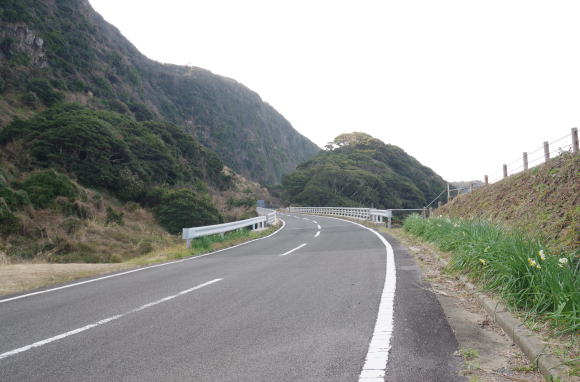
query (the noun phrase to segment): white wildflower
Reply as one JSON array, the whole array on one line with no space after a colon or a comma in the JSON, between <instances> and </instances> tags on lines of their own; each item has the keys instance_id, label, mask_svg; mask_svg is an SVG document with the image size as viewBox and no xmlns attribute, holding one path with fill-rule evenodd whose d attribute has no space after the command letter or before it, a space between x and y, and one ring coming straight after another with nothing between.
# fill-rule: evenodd
<instances>
[{"instance_id":1,"label":"white wildflower","mask_svg":"<svg viewBox=\"0 0 580 382\"><path fill-rule=\"evenodd\" d=\"M568 259L566 258L561 258L557 261L559 262L559 267L563 267L563 266L567 265L568 261Z\"/></svg>"},{"instance_id":2,"label":"white wildflower","mask_svg":"<svg viewBox=\"0 0 580 382\"><path fill-rule=\"evenodd\" d=\"M543 250L540 250L539 252L539 256L543 262L544 260L545 262L546 257Z\"/></svg>"}]
</instances>

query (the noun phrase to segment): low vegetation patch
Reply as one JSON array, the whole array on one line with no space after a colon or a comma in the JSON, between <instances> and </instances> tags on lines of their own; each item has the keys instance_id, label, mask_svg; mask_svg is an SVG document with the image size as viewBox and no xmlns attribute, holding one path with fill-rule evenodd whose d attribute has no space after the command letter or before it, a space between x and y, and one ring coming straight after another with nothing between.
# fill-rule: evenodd
<instances>
[{"instance_id":1,"label":"low vegetation patch","mask_svg":"<svg viewBox=\"0 0 580 382\"><path fill-rule=\"evenodd\" d=\"M192 247L188 249L182 240L166 241L162 247L158 242L144 240L139 243L137 250L140 256L131 258L120 263L90 264L58 264L36 263L11 264L0 250L0 295L10 294L70 281L81 278L143 266L202 254L236 245L251 240L266 236L278 229L279 225L260 231L243 230L227 233L223 236L217 235L200 238L192 241Z\"/></svg>"},{"instance_id":2,"label":"low vegetation patch","mask_svg":"<svg viewBox=\"0 0 580 382\"><path fill-rule=\"evenodd\" d=\"M248 241L267 236L275 231L279 228L279 224L256 232L248 229L243 229L225 233L223 236L219 234L201 237L192 240L190 248L186 248L184 242L174 246L155 251L147 255L135 258L128 261L129 264L144 265L199 255L234 246Z\"/></svg>"},{"instance_id":3,"label":"low vegetation patch","mask_svg":"<svg viewBox=\"0 0 580 382\"><path fill-rule=\"evenodd\" d=\"M546 319L559 334L579 332L580 326L580 257L577 253L552 253L541 241L531 240L523 234L483 220L466 220L443 218L424 219L414 214L405 220L404 229L414 235L436 244L443 250L453 254L449 267L451 271L467 273L472 279L489 290L498 293L511 306L531 313L530 317L538 319Z\"/></svg>"}]
</instances>

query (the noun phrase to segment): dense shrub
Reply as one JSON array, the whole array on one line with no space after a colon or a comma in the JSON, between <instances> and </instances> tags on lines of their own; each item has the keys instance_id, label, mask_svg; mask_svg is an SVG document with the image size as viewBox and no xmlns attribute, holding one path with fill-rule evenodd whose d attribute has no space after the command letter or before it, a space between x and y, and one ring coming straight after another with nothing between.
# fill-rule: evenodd
<instances>
[{"instance_id":1,"label":"dense shrub","mask_svg":"<svg viewBox=\"0 0 580 382\"><path fill-rule=\"evenodd\" d=\"M222 172L223 165L216 155L198 144L193 138L182 131L177 126L164 122L138 123L128 117L115 113L95 111L76 105L63 105L48 110L27 121L15 121L0 132L0 146L16 140L22 141L23 148L30 151L38 166L55 168L75 175L80 183L86 186L105 189L126 201L131 200L139 201L147 186L153 184L163 184L174 185L185 183L197 185L202 189L203 179L220 188L228 187L232 180Z\"/></svg>"},{"instance_id":2,"label":"dense shrub","mask_svg":"<svg viewBox=\"0 0 580 382\"><path fill-rule=\"evenodd\" d=\"M228 208L239 207L246 207L251 208L256 206L257 200L255 197L248 197L244 198L239 198L241 199L234 198L230 198L227 200L227 204Z\"/></svg>"},{"instance_id":3,"label":"dense shrub","mask_svg":"<svg viewBox=\"0 0 580 382\"><path fill-rule=\"evenodd\" d=\"M38 208L46 208L51 206L57 197L66 197L72 200L79 195L79 191L75 185L71 182L67 176L58 173L51 169L34 173L31 175L19 185L28 195L33 205Z\"/></svg>"},{"instance_id":4,"label":"dense shrub","mask_svg":"<svg viewBox=\"0 0 580 382\"><path fill-rule=\"evenodd\" d=\"M27 89L37 95L40 100L47 106L52 106L64 100L64 95L60 92L53 89L49 82L43 79L33 79L29 84Z\"/></svg>"},{"instance_id":5,"label":"dense shrub","mask_svg":"<svg viewBox=\"0 0 580 382\"><path fill-rule=\"evenodd\" d=\"M15 233L19 230L20 226L20 222L18 218L13 214L7 204L2 197L0 199L0 235L5 236L10 234Z\"/></svg>"},{"instance_id":6,"label":"dense shrub","mask_svg":"<svg viewBox=\"0 0 580 382\"><path fill-rule=\"evenodd\" d=\"M0 180L0 198L3 198L9 208L13 210L21 208L23 206L30 204L30 201L26 192L21 190L14 190Z\"/></svg>"},{"instance_id":7,"label":"dense shrub","mask_svg":"<svg viewBox=\"0 0 580 382\"><path fill-rule=\"evenodd\" d=\"M394 145L388 145L364 133L341 134L333 143L328 145L328 150L320 152L308 161L303 163L292 173L283 178L283 196L288 202L301 205L326 206L372 206L376 208L417 208L423 206L446 187L442 178Z\"/></svg>"},{"instance_id":8,"label":"dense shrub","mask_svg":"<svg viewBox=\"0 0 580 382\"><path fill-rule=\"evenodd\" d=\"M179 233L184 228L215 224L221 222L222 218L207 195L200 195L188 189L177 189L164 192L160 197L160 202L158 206L154 208L154 214L161 225L171 233Z\"/></svg>"},{"instance_id":9,"label":"dense shrub","mask_svg":"<svg viewBox=\"0 0 580 382\"><path fill-rule=\"evenodd\" d=\"M106 210L106 217L105 224L108 225L115 224L119 225L123 225L124 223L123 219L124 215L124 213L120 211L119 212L115 211L112 207L108 206Z\"/></svg>"}]
</instances>

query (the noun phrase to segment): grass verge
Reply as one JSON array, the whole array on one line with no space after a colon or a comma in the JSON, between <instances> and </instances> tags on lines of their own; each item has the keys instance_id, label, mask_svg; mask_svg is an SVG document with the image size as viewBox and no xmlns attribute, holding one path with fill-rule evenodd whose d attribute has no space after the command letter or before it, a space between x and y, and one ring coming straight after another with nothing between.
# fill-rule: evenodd
<instances>
[{"instance_id":1,"label":"grass verge","mask_svg":"<svg viewBox=\"0 0 580 382\"><path fill-rule=\"evenodd\" d=\"M126 263L140 266L178 259L195 256L230 247L252 240L264 237L271 234L279 228L280 224L258 231L254 231L247 229L243 229L226 233L223 236L218 234L217 235L205 236L192 240L191 244L191 248L185 248L185 244L176 245L158 250L146 255L130 259Z\"/></svg>"},{"instance_id":2,"label":"grass verge","mask_svg":"<svg viewBox=\"0 0 580 382\"><path fill-rule=\"evenodd\" d=\"M577 254L552 254L540 242L527 239L524 235L481 220L452 220L444 218L425 219L415 215L406 219L404 229L414 235L436 244L441 250L449 251L453 254L448 268L454 272L466 273L471 279L485 289L499 294L510 307L530 312L530 318L548 321L558 334L578 333L580 329L580 282L579 278L580 260Z\"/></svg>"},{"instance_id":3,"label":"grass verge","mask_svg":"<svg viewBox=\"0 0 580 382\"><path fill-rule=\"evenodd\" d=\"M257 231L243 230L227 233L223 235L215 235L196 239L192 241L192 248L186 249L184 243L170 246L155 250L145 255L133 258L120 263L112 263L82 264L74 263L62 264L30 263L10 264L0 265L0 295L12 294L71 281L82 278L164 262L191 256L195 256L226 248L266 236L280 228L279 224L263 230Z\"/></svg>"}]
</instances>

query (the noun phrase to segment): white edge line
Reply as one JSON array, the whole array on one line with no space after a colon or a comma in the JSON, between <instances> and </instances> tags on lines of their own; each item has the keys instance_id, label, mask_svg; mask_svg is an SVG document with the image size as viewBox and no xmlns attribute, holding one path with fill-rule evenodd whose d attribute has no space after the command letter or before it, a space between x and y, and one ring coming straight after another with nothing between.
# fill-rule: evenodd
<instances>
[{"instance_id":1,"label":"white edge line","mask_svg":"<svg viewBox=\"0 0 580 382\"><path fill-rule=\"evenodd\" d=\"M394 254L391 244L380 234L376 231L361 224L347 220L333 217L328 218L344 221L353 224L370 231L378 237L385 246L386 250L386 268L385 279L374 330L369 346L366 358L359 378L359 382L384 381L384 377L386 372L393 330L394 299L396 287L396 272Z\"/></svg>"},{"instance_id":2,"label":"white edge line","mask_svg":"<svg viewBox=\"0 0 580 382\"><path fill-rule=\"evenodd\" d=\"M265 239L273 236L285 228L286 222L282 219L280 219L283 224L278 230L267 236L255 239L230 247L225 248L201 255L196 255L182 259L148 266L138 268L123 272L92 279L65 285L58 287L20 295L13 297L4 299L0 299L0 304L6 302L12 301L24 298L47 293L69 288L94 282L125 275L145 270L169 265L186 261L194 260L239 247L256 241Z\"/></svg>"},{"instance_id":3,"label":"white edge line","mask_svg":"<svg viewBox=\"0 0 580 382\"><path fill-rule=\"evenodd\" d=\"M0 360L35 348L40 347L45 345L65 338L108 323L124 317L167 301L210 285L223 280L222 278L218 278L182 291L178 293L144 305L124 313L109 317L79 328L42 340L26 346L22 347L0 354Z\"/></svg>"},{"instance_id":4,"label":"white edge line","mask_svg":"<svg viewBox=\"0 0 580 382\"><path fill-rule=\"evenodd\" d=\"M280 256L285 256L290 254L294 252L307 245L307 243L304 243L295 248L289 251L279 255Z\"/></svg>"}]
</instances>

